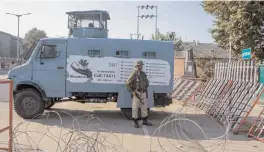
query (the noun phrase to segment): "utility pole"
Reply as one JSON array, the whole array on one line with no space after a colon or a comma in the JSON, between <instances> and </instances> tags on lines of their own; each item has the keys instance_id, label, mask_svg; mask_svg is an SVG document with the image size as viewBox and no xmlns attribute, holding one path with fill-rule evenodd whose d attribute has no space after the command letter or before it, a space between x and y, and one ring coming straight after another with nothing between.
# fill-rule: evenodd
<instances>
[{"instance_id":1,"label":"utility pole","mask_svg":"<svg viewBox=\"0 0 264 152\"><path fill-rule=\"evenodd\" d=\"M17 62L18 62L20 54L20 40L19 35L20 21L20 17L22 17L22 16L31 14L32 13L21 14L17 14L7 13L5 14L16 16L18 19L18 25L17 29L18 27L17 40Z\"/></svg>"},{"instance_id":2,"label":"utility pole","mask_svg":"<svg viewBox=\"0 0 264 152\"><path fill-rule=\"evenodd\" d=\"M232 44L231 40L232 38L230 33L230 37L229 40L230 38L229 43L229 65L231 63L232 55Z\"/></svg>"},{"instance_id":3,"label":"utility pole","mask_svg":"<svg viewBox=\"0 0 264 152\"><path fill-rule=\"evenodd\" d=\"M137 24L137 39L139 39L139 9L140 7L138 5L138 11Z\"/></svg>"},{"instance_id":4,"label":"utility pole","mask_svg":"<svg viewBox=\"0 0 264 152\"><path fill-rule=\"evenodd\" d=\"M157 10L158 6L155 6L156 10L156 15L155 13L156 18L155 27L155 39L159 38L158 37L157 32L158 31L157 26L157 16L158 18L157 14Z\"/></svg>"},{"instance_id":5,"label":"utility pole","mask_svg":"<svg viewBox=\"0 0 264 152\"><path fill-rule=\"evenodd\" d=\"M139 39L139 19L142 18L140 19L147 18L145 19L150 18L151 20L154 16L156 18L155 25L155 39L157 39L157 32L158 34L157 30L158 32L157 25L157 15L158 17L157 12L157 10L158 6L150 5L145 5L147 6L142 5L140 6L138 6L138 10L137 23L137 36L138 38L136 39ZM140 15L140 9L148 9L148 8L152 9L155 8L156 10L156 11L155 15Z\"/></svg>"}]
</instances>

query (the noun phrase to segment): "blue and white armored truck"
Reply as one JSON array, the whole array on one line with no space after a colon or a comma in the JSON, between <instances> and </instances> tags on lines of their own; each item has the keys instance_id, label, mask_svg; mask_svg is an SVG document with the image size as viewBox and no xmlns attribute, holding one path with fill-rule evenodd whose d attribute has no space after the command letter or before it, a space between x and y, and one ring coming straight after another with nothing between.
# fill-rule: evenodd
<instances>
[{"instance_id":1,"label":"blue and white armored truck","mask_svg":"<svg viewBox=\"0 0 264 152\"><path fill-rule=\"evenodd\" d=\"M42 114L44 110L49 108L57 102L66 101L74 101L84 103L105 103L110 101L117 103L117 107L121 109L122 114L127 118L131 117L132 98L131 94L127 89L125 83L133 70L135 61L141 59L144 63L144 69L150 82L150 86L148 89L148 104L149 108L169 105L172 101L170 95L173 89L174 49L173 42L166 42L150 40L122 39L118 39L108 38L108 34L107 21L111 19L107 11L80 11L76 12L67 12L68 18L69 38L44 38L35 43L31 48L26 63L9 71L8 78L14 80L14 108L17 114L24 119L30 119Z\"/></svg>"}]
</instances>

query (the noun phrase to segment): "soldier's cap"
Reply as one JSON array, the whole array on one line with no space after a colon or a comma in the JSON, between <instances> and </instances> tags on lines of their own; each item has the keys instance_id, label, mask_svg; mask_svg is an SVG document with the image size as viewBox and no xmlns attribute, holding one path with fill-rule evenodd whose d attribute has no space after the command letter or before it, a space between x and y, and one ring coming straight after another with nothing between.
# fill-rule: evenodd
<instances>
[{"instance_id":1,"label":"soldier's cap","mask_svg":"<svg viewBox=\"0 0 264 152\"><path fill-rule=\"evenodd\" d=\"M135 67L137 66L144 65L143 61L142 60L138 60L137 62L136 60Z\"/></svg>"}]
</instances>

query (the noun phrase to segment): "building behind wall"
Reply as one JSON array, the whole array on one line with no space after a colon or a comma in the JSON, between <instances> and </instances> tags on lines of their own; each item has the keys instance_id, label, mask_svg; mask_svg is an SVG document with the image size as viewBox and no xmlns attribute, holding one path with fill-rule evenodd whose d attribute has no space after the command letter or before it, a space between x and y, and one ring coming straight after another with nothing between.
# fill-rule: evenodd
<instances>
[{"instance_id":1,"label":"building behind wall","mask_svg":"<svg viewBox=\"0 0 264 152\"><path fill-rule=\"evenodd\" d=\"M218 47L212 43L206 43L188 42L183 42L184 51L175 51L174 58L174 76L177 77L181 77L184 75L185 57L185 51L191 48L193 48L194 60L196 62L196 66L198 77L203 78L205 78L207 74L208 71L205 71L210 67L207 67L209 62L215 62L219 61L228 60L229 51L228 50L224 50Z\"/></svg>"},{"instance_id":2,"label":"building behind wall","mask_svg":"<svg viewBox=\"0 0 264 152\"><path fill-rule=\"evenodd\" d=\"M0 31L0 57L11 58L16 58L17 56L17 37L7 33L3 32ZM21 44L22 44L23 40L24 39L20 39L20 44ZM21 46L22 46L22 45L19 45ZM21 48L22 50L22 47Z\"/></svg>"}]
</instances>

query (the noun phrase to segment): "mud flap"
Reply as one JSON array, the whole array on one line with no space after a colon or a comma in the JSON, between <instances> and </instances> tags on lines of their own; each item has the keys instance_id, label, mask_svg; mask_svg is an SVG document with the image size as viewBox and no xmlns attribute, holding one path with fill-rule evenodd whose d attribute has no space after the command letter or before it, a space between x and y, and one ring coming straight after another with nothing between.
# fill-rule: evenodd
<instances>
[{"instance_id":1,"label":"mud flap","mask_svg":"<svg viewBox=\"0 0 264 152\"><path fill-rule=\"evenodd\" d=\"M127 89L126 87L121 87L123 88L119 90L118 95L117 104L117 108L132 108L132 101L131 94Z\"/></svg>"},{"instance_id":2,"label":"mud flap","mask_svg":"<svg viewBox=\"0 0 264 152\"><path fill-rule=\"evenodd\" d=\"M154 107L154 99L153 94L154 96L153 89L152 87L148 87L147 96L148 108L150 108Z\"/></svg>"}]
</instances>

